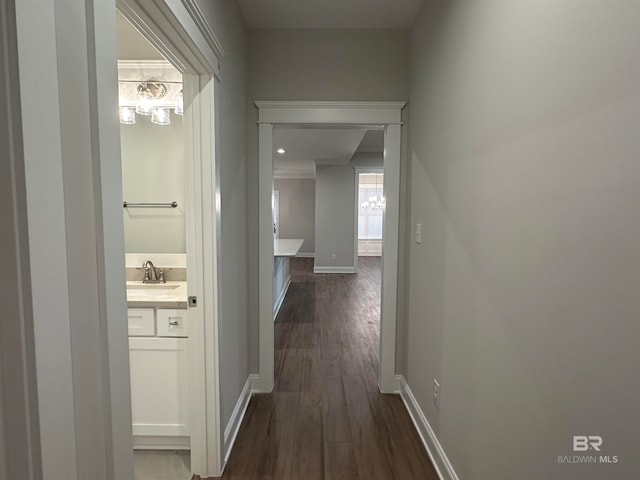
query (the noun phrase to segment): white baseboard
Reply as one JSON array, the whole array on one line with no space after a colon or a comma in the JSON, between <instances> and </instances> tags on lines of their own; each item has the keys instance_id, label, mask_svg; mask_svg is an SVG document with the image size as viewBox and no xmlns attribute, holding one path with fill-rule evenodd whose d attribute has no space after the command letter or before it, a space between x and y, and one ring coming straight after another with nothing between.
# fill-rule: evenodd
<instances>
[{"instance_id":1,"label":"white baseboard","mask_svg":"<svg viewBox=\"0 0 640 480\"><path fill-rule=\"evenodd\" d=\"M156 436L134 435L133 438L133 450L190 450L190 436Z\"/></svg>"},{"instance_id":2,"label":"white baseboard","mask_svg":"<svg viewBox=\"0 0 640 480\"><path fill-rule=\"evenodd\" d=\"M279 295L274 306L274 311L273 318L275 322L275 320L284 301L287 292L291 283L291 277L289 276Z\"/></svg>"},{"instance_id":3,"label":"white baseboard","mask_svg":"<svg viewBox=\"0 0 640 480\"><path fill-rule=\"evenodd\" d=\"M262 379L259 374L251 374L250 377L252 382L251 387L252 394L259 393L271 393L273 389L273 384L269 385L271 386L264 385Z\"/></svg>"},{"instance_id":4,"label":"white baseboard","mask_svg":"<svg viewBox=\"0 0 640 480\"><path fill-rule=\"evenodd\" d=\"M401 375L397 375L396 378L400 384L400 394L402 399L417 430L425 448L441 480L459 480L457 475L444 450L416 400L405 378Z\"/></svg>"},{"instance_id":5,"label":"white baseboard","mask_svg":"<svg viewBox=\"0 0 640 480\"><path fill-rule=\"evenodd\" d=\"M296 255L296 257L301 258L315 258L315 253L313 252L308 253L304 252L298 252Z\"/></svg>"},{"instance_id":6,"label":"white baseboard","mask_svg":"<svg viewBox=\"0 0 640 480\"><path fill-rule=\"evenodd\" d=\"M246 411L251 397L254 392L253 386L258 375L249 375L246 381L242 391L237 401L229 421L225 429L224 434L223 462L223 466L226 465Z\"/></svg>"},{"instance_id":7,"label":"white baseboard","mask_svg":"<svg viewBox=\"0 0 640 480\"><path fill-rule=\"evenodd\" d=\"M349 267L343 266L314 266L314 273L321 274L350 274L357 273L357 269L353 266Z\"/></svg>"}]
</instances>

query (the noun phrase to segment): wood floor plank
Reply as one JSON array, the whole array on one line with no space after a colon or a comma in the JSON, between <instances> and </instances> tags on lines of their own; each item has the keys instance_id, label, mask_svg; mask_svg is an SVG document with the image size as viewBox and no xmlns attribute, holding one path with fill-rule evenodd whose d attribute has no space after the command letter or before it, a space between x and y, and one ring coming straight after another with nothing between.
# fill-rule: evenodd
<instances>
[{"instance_id":1,"label":"wood floor plank","mask_svg":"<svg viewBox=\"0 0 640 480\"><path fill-rule=\"evenodd\" d=\"M361 478L358 475L352 444L348 442L325 442L324 447L324 464L325 480L355 480Z\"/></svg>"},{"instance_id":2,"label":"wood floor plank","mask_svg":"<svg viewBox=\"0 0 640 480\"><path fill-rule=\"evenodd\" d=\"M305 353L297 348L290 348L275 352L275 383L274 390L278 392L300 392L302 385L302 370Z\"/></svg>"},{"instance_id":3,"label":"wood floor plank","mask_svg":"<svg viewBox=\"0 0 640 480\"><path fill-rule=\"evenodd\" d=\"M387 395L379 393L368 393L369 400L374 416L378 421L381 444L388 459L394 478L410 480L438 480L436 472L432 469L430 461L426 453L414 436L417 435L403 405L402 411L397 408L399 399L394 395ZM427 471L432 474L427 476Z\"/></svg>"},{"instance_id":4,"label":"wood floor plank","mask_svg":"<svg viewBox=\"0 0 640 480\"><path fill-rule=\"evenodd\" d=\"M281 392L273 394L275 401L272 410L265 438L261 439L266 445L262 452L263 457L258 472L258 480L290 480L294 451L295 431L300 394L296 393Z\"/></svg>"},{"instance_id":5,"label":"wood floor plank","mask_svg":"<svg viewBox=\"0 0 640 480\"><path fill-rule=\"evenodd\" d=\"M319 407L299 407L297 414L296 424L294 436L294 448L293 459L291 465L291 479L319 480L323 480L323 448L322 433L321 412Z\"/></svg>"},{"instance_id":6,"label":"wood floor plank","mask_svg":"<svg viewBox=\"0 0 640 480\"><path fill-rule=\"evenodd\" d=\"M437 476L399 396L379 394L377 387L380 297L380 258L365 257L360 259L358 275L313 274L313 259L291 259L291 285L275 323L274 393L254 395L249 404L222 479L236 480L437 480Z\"/></svg>"},{"instance_id":7,"label":"wood floor plank","mask_svg":"<svg viewBox=\"0 0 640 480\"><path fill-rule=\"evenodd\" d=\"M332 406L323 406L323 430L324 440L327 442L347 442L351 441L351 427L349 419L349 413L347 405L334 405Z\"/></svg>"},{"instance_id":8,"label":"wood floor plank","mask_svg":"<svg viewBox=\"0 0 640 480\"><path fill-rule=\"evenodd\" d=\"M359 474L362 478L379 479L394 479L383 442L384 435L380 431L381 425L380 420L375 418L368 400L368 394L361 376L344 376L343 381L349 416L352 443Z\"/></svg>"}]
</instances>

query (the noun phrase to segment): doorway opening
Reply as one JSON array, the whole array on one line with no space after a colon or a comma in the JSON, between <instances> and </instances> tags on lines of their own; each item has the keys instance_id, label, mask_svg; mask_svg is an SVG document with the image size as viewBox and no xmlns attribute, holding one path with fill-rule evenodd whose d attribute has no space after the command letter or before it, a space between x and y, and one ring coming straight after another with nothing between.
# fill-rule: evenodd
<instances>
[{"instance_id":1,"label":"doorway opening","mask_svg":"<svg viewBox=\"0 0 640 480\"><path fill-rule=\"evenodd\" d=\"M119 115L120 121L127 293L130 375L135 480L141 480L171 473L175 480L187 480L192 477L190 457L188 338L187 284L187 239L185 194L187 187L186 175L183 88L182 75L118 12L117 17Z\"/></svg>"},{"instance_id":2,"label":"doorway opening","mask_svg":"<svg viewBox=\"0 0 640 480\"><path fill-rule=\"evenodd\" d=\"M272 201L274 189L274 153L280 148L286 150L286 146L274 145L274 135L279 129L296 128L304 130L334 129L351 131L356 130L379 130L383 132L383 167L385 171L385 212L382 266L381 323L380 328L379 367L376 380L381 392L399 392L399 385L395 375L395 332L397 293L398 238L400 166L400 137L401 113L404 103L328 102L256 102L259 112L259 312L260 372L254 386L255 391L270 392L274 386L274 336L273 313L274 289L274 254ZM315 245L314 273L355 273L357 256L354 239L357 235L355 225L356 211L354 207L355 189L354 169L351 165L351 175L348 179L350 194L345 203L336 205L328 204L327 213L329 228L332 234L342 230L335 222L335 214L341 209L349 212L351 228L346 230L348 246L347 259L334 243L328 242L326 250ZM331 179L348 160L341 165L335 165L334 159L326 163L327 158L319 158L314 161L317 169L327 168L328 184L336 184ZM323 214L316 209L316 227L322 223ZM321 181L316 177L316 189L320 189ZM279 219L282 225L283 217L282 212ZM319 234L316 230L316 240Z\"/></svg>"},{"instance_id":3,"label":"doorway opening","mask_svg":"<svg viewBox=\"0 0 640 480\"><path fill-rule=\"evenodd\" d=\"M328 376L334 379L347 375L358 377L369 390L376 391L378 383L378 354L380 333L381 257L384 205L382 174L384 151L384 130L342 125L329 126L288 125L275 128L273 134L273 180L274 190L273 219L281 226L274 242L274 259L273 263L275 358L274 390L278 392L301 392L303 404L321 405L323 395L322 386ZM358 257L364 245L369 247L366 257ZM377 256L365 241L378 246Z\"/></svg>"},{"instance_id":4,"label":"doorway opening","mask_svg":"<svg viewBox=\"0 0 640 480\"><path fill-rule=\"evenodd\" d=\"M223 443L219 420L219 376L217 360L219 301L219 210L216 206L219 190L218 165L216 161L216 87L222 50L212 34L203 39L192 17L179 5L167 10L147 8L142 0L118 0L118 14L120 119L122 147L125 237L128 285L130 375L132 399L133 445L136 452L136 479L159 478L170 475L178 480L219 475L223 469L222 453Z\"/></svg>"}]
</instances>

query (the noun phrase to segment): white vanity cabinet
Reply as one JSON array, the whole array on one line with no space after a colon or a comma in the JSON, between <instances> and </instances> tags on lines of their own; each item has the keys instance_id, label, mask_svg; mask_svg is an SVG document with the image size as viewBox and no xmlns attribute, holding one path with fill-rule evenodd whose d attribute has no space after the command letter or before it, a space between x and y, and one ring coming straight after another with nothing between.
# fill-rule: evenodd
<instances>
[{"instance_id":1,"label":"white vanity cabinet","mask_svg":"<svg viewBox=\"0 0 640 480\"><path fill-rule=\"evenodd\" d=\"M128 334L130 337L135 336L155 336L156 332L155 312L155 308L130 308L128 311Z\"/></svg>"},{"instance_id":2,"label":"white vanity cabinet","mask_svg":"<svg viewBox=\"0 0 640 480\"><path fill-rule=\"evenodd\" d=\"M189 449L188 406L188 359L185 317L187 310L152 308L128 308L130 340L129 341L134 449ZM153 329L148 325L151 314ZM143 331L152 333L144 336Z\"/></svg>"}]
</instances>

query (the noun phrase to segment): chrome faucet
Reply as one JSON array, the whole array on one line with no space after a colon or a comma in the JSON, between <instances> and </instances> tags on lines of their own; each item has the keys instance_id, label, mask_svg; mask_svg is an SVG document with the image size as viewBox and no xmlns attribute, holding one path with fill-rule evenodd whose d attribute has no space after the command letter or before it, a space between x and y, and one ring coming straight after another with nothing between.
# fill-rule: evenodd
<instances>
[{"instance_id":1,"label":"chrome faucet","mask_svg":"<svg viewBox=\"0 0 640 480\"><path fill-rule=\"evenodd\" d=\"M151 260L148 260L143 263L144 274L143 283L167 283L164 277L164 273L163 268L156 272L156 268Z\"/></svg>"}]
</instances>

